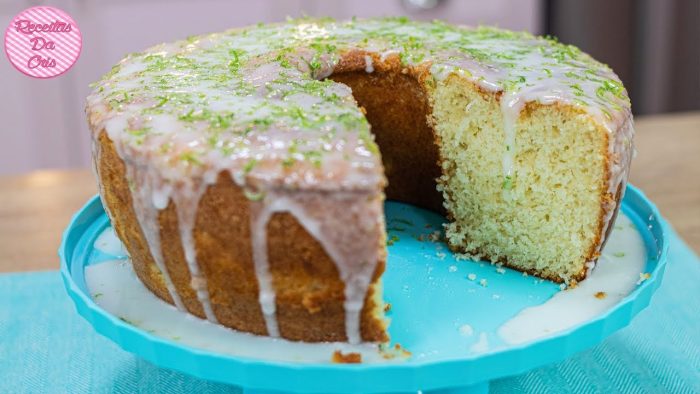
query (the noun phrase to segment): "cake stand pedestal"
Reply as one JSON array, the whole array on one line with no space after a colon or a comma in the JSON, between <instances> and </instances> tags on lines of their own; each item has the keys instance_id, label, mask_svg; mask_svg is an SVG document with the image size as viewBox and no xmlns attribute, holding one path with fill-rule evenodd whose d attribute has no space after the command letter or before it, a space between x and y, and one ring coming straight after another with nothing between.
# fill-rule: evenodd
<instances>
[{"instance_id":1,"label":"cake stand pedestal","mask_svg":"<svg viewBox=\"0 0 700 394\"><path fill-rule=\"evenodd\" d=\"M488 394L489 390L489 382L482 382L477 384L468 386L443 389L427 390L428 391L423 390L401 393L392 393L395 394L414 394L418 393L427 394ZM248 389L242 388L242 394L284 394L284 392L278 391Z\"/></svg>"}]
</instances>

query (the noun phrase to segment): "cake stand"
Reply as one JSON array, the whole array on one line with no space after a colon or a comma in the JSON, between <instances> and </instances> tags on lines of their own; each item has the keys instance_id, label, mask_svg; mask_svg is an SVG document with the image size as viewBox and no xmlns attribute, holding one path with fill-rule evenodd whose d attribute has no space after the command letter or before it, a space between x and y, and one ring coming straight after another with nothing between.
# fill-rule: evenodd
<instances>
[{"instance_id":1,"label":"cake stand","mask_svg":"<svg viewBox=\"0 0 700 394\"><path fill-rule=\"evenodd\" d=\"M484 263L456 260L446 247L432 237L443 219L434 213L400 203L388 202L386 208L389 243L389 258L384 279L385 298L392 306L390 336L413 354L405 361L375 364L296 363L243 357L189 347L175 341L152 334L127 323L101 308L91 297L85 281L85 267L100 262L93 245L96 238L110 224L98 197L94 197L74 217L65 232L59 252L64 284L78 311L97 331L123 348L158 366L179 371L203 379L241 386L245 393L311 392L316 393L404 393L420 391L434 393L487 393L490 380L523 373L534 368L565 359L600 342L629 323L648 303L662 281L668 246L666 225L652 203L636 188L629 185L621 209L641 234L646 252L645 272L650 274L625 297L604 312L579 324L545 337L518 344L510 344L500 339L497 331L500 326L523 309L543 303L560 290L558 285Z\"/></svg>"}]
</instances>

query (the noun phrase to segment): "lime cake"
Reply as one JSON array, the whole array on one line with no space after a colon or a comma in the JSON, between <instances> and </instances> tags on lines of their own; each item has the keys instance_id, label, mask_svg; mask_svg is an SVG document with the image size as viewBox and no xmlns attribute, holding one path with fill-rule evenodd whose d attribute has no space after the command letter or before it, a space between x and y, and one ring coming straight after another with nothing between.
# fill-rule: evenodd
<instances>
[{"instance_id":1,"label":"lime cake","mask_svg":"<svg viewBox=\"0 0 700 394\"><path fill-rule=\"evenodd\" d=\"M627 92L612 70L576 48L548 38L487 27L467 28L437 22L419 23L400 18L360 20L300 19L193 37L128 55L95 85L86 107L93 138L93 157L103 203L141 281L159 297L182 310L233 329L301 341L387 342L381 281L387 257L383 201L392 198L446 214L445 237L450 248L468 258L486 260L558 282L580 282L592 270L609 233L624 192L632 154L633 121Z\"/></svg>"}]
</instances>

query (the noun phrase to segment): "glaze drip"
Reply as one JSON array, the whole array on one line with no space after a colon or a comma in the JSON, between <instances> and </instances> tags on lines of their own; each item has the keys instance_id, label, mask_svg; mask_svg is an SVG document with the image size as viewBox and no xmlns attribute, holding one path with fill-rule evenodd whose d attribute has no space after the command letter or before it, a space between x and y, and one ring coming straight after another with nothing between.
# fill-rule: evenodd
<instances>
[{"instance_id":1,"label":"glaze drip","mask_svg":"<svg viewBox=\"0 0 700 394\"><path fill-rule=\"evenodd\" d=\"M316 239L336 265L341 279L345 284L344 295L346 335L349 343L354 344L361 342L361 314L369 286L379 261L383 261L385 257L376 251L380 248L371 246L379 237L384 227L383 218L381 196L362 192L333 193L328 195L315 193L279 190L269 190L262 201L252 204L251 215L254 260L260 291L259 297L269 336L280 336L275 313L275 292L270 271L267 250L267 235L266 226L273 213L286 212L294 216L304 229ZM358 227L349 226L345 224L359 222Z\"/></svg>"},{"instance_id":2,"label":"glaze drip","mask_svg":"<svg viewBox=\"0 0 700 394\"><path fill-rule=\"evenodd\" d=\"M174 303L179 310L186 310L177 291L174 286L162 254L160 231L158 216L160 211L153 204L152 197L155 193L154 188L158 181L152 178L153 172L135 165L126 164L126 175L127 181L132 186L132 205L153 259L161 274L168 292Z\"/></svg>"},{"instance_id":3,"label":"glaze drip","mask_svg":"<svg viewBox=\"0 0 700 394\"><path fill-rule=\"evenodd\" d=\"M614 152L610 165L608 183L608 194L609 198L605 202L603 224L601 230L600 239L605 239L610 230L617 213L617 206L613 198L619 189L620 193L620 202L624 196L628 179L631 161L634 156L635 152L633 145L634 130L632 114L629 113L622 126L616 133L610 133L608 139L610 152ZM602 242L598 245L598 253L599 255L606 243ZM595 267L596 262L592 260L589 264L589 271Z\"/></svg>"},{"instance_id":4,"label":"glaze drip","mask_svg":"<svg viewBox=\"0 0 700 394\"><path fill-rule=\"evenodd\" d=\"M276 316L276 306L275 302L276 294L273 286L268 257L267 234L267 225L272 214L278 210L277 204L283 203L279 200L267 198L261 202L255 202L251 203L251 232L254 264L259 288L259 300L260 306L265 322L268 336L277 337L280 335Z\"/></svg>"},{"instance_id":5,"label":"glaze drip","mask_svg":"<svg viewBox=\"0 0 700 394\"><path fill-rule=\"evenodd\" d=\"M197 214L199 202L207 187L211 182L205 182L200 185L184 186L187 190L171 193L176 209L178 220L178 227L184 255L191 277L190 287L195 291L198 300L202 306L206 319L214 323L218 322L212 307L207 286L206 276L202 275L197 259L194 236L194 230Z\"/></svg>"},{"instance_id":6,"label":"glaze drip","mask_svg":"<svg viewBox=\"0 0 700 394\"><path fill-rule=\"evenodd\" d=\"M514 160L516 153L516 141L517 121L523 106L523 98L517 94L507 93L501 99L501 109L503 116L504 144L504 151L502 159L503 174L504 178L502 187L503 193L507 199L510 195L510 190L515 177L514 170Z\"/></svg>"},{"instance_id":7,"label":"glaze drip","mask_svg":"<svg viewBox=\"0 0 700 394\"><path fill-rule=\"evenodd\" d=\"M365 72L368 73L372 73L374 70L373 63L373 59L370 55L366 55L364 56L365 64Z\"/></svg>"}]
</instances>

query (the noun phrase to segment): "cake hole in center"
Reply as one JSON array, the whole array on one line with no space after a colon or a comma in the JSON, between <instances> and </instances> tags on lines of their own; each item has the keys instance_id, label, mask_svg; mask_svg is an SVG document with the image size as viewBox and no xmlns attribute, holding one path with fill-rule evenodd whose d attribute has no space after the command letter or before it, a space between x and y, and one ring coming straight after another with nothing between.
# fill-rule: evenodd
<instances>
[{"instance_id":1,"label":"cake hole in center","mask_svg":"<svg viewBox=\"0 0 700 394\"><path fill-rule=\"evenodd\" d=\"M351 88L355 99L366 111L366 116L380 150L385 171L388 181L386 192L387 199L408 203L440 213L444 213L441 194L436 190L436 179L441 175L438 150L433 131L428 122L428 117L431 112L427 94L421 84L412 76L394 72L378 72L368 73L363 70L332 75L330 79L347 85Z\"/></svg>"}]
</instances>

